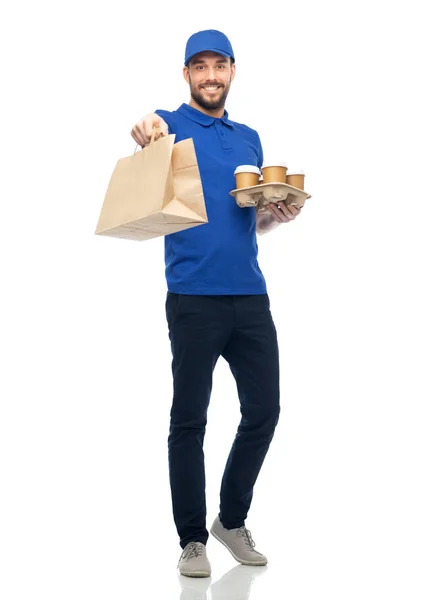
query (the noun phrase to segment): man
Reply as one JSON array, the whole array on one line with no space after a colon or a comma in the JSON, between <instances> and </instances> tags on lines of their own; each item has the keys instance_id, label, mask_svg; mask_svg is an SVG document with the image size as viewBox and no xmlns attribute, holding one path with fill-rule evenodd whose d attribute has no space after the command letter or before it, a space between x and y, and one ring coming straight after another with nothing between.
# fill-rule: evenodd
<instances>
[{"instance_id":1,"label":"man","mask_svg":"<svg viewBox=\"0 0 441 600\"><path fill-rule=\"evenodd\" d=\"M150 142L154 126L158 135L176 134L176 142L190 137L194 141L203 188L209 223L164 237L167 287L166 311L173 358L172 364L174 391L168 442L170 479L174 519L183 551L178 566L181 574L196 577L209 577L212 571L205 551L209 533L206 528L205 478L203 444L214 369L220 355L228 362L236 381L242 416L223 476L220 494L220 510L211 528L211 534L227 548L238 562L248 565L266 565L267 558L255 550L250 531L245 526L255 483L272 439L279 416L279 365L277 336L271 313L264 277L258 265L256 232L263 233L296 217L299 211L292 206L270 204L268 212L263 214L251 208L240 209L229 193L235 186L234 169L243 163L262 167L263 153L258 133L247 126L231 121L224 107L236 70L235 59L231 43L223 33L214 30L196 32L189 38L186 47L183 75L190 88L191 101L172 112L159 110L145 117L132 128L132 136L141 147Z\"/></svg>"}]
</instances>

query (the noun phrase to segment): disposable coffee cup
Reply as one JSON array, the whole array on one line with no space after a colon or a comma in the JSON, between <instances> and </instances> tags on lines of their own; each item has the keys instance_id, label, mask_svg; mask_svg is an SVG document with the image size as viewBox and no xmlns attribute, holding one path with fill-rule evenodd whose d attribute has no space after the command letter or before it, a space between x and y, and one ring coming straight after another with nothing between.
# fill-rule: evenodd
<instances>
[{"instance_id":1,"label":"disposable coffee cup","mask_svg":"<svg viewBox=\"0 0 441 600\"><path fill-rule=\"evenodd\" d=\"M277 162L265 163L262 167L263 183L286 183L287 165L282 160Z\"/></svg>"},{"instance_id":2,"label":"disposable coffee cup","mask_svg":"<svg viewBox=\"0 0 441 600\"><path fill-rule=\"evenodd\" d=\"M259 178L261 174L260 170L257 166L251 165L239 165L236 169L234 173L236 180L236 189L240 189L245 188L252 187L259 184Z\"/></svg>"},{"instance_id":3,"label":"disposable coffee cup","mask_svg":"<svg viewBox=\"0 0 441 600\"><path fill-rule=\"evenodd\" d=\"M286 179L286 183L300 190L304 190L304 181L305 175L302 170L292 170L290 169L287 173Z\"/></svg>"}]
</instances>

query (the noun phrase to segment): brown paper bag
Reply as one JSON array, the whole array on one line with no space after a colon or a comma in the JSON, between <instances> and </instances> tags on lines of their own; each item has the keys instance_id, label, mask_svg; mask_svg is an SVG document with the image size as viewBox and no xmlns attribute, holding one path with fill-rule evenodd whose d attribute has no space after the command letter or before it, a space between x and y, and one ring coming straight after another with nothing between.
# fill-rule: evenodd
<instances>
[{"instance_id":1,"label":"brown paper bag","mask_svg":"<svg viewBox=\"0 0 441 600\"><path fill-rule=\"evenodd\" d=\"M202 186L193 140L187 139L174 144L175 134L162 137L131 156L123 158L118 161L111 177L102 208L95 234L134 240L145 240L169 234L203 224L208 222Z\"/></svg>"}]
</instances>

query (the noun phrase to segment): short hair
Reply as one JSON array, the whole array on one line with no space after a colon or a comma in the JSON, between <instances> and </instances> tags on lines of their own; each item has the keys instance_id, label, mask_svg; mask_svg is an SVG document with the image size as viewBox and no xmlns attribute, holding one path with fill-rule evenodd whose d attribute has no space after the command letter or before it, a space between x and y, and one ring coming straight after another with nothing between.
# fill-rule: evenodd
<instances>
[{"instance_id":1,"label":"short hair","mask_svg":"<svg viewBox=\"0 0 441 600\"><path fill-rule=\"evenodd\" d=\"M231 57L222 57L224 58L227 60L228 60L230 66L235 63L235 60ZM193 57L192 57L185 66L189 67L194 61L197 55Z\"/></svg>"}]
</instances>

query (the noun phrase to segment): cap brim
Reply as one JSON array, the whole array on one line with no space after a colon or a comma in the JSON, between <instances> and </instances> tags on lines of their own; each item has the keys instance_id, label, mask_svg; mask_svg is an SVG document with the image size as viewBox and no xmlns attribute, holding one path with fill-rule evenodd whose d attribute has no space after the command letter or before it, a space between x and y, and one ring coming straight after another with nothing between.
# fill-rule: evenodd
<instances>
[{"instance_id":1,"label":"cap brim","mask_svg":"<svg viewBox=\"0 0 441 600\"><path fill-rule=\"evenodd\" d=\"M205 49L197 51L187 58L185 65L188 65L189 61L193 58L198 54L205 52L212 52L226 57L227 58L232 58L232 59L234 63L234 58L231 57L231 55L215 48L205 48Z\"/></svg>"}]
</instances>

